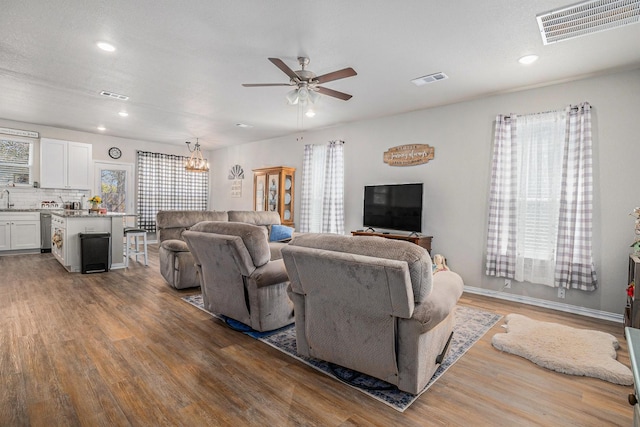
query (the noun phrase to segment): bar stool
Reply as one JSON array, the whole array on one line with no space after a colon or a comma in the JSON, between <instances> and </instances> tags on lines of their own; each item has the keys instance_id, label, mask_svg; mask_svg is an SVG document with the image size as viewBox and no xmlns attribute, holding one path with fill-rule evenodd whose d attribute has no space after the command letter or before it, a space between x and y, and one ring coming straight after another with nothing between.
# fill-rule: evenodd
<instances>
[{"instance_id":1,"label":"bar stool","mask_svg":"<svg viewBox=\"0 0 640 427\"><path fill-rule=\"evenodd\" d=\"M124 259L125 268L128 267L130 256L135 255L135 261L138 262L138 255L144 255L144 265L148 266L147 243L147 234L146 230L134 227L127 227L124 229L125 243L125 261ZM140 244L143 244L143 250L140 250ZM142 238L142 243L137 239Z\"/></svg>"}]
</instances>

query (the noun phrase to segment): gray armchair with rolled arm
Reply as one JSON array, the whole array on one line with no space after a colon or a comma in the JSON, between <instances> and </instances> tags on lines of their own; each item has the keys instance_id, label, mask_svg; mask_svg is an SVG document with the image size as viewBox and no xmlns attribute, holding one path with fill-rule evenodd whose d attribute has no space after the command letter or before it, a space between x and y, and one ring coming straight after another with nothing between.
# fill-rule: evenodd
<instances>
[{"instance_id":1,"label":"gray armchair with rolled arm","mask_svg":"<svg viewBox=\"0 0 640 427\"><path fill-rule=\"evenodd\" d=\"M446 354L455 322L454 310L463 290L463 281L456 273L445 271L433 275L431 259L426 250L412 243L375 237L349 236L322 234L300 234L281 250L290 280L289 295L295 306L297 352L366 374L395 385L401 390L416 394L424 388Z\"/></svg>"},{"instance_id":2,"label":"gray armchair with rolled arm","mask_svg":"<svg viewBox=\"0 0 640 427\"><path fill-rule=\"evenodd\" d=\"M280 328L293 322L293 305L287 294L288 276L282 259L272 260L266 227L238 222L208 222L204 221L195 225L182 234L194 258L196 268L200 273L202 294L205 309L215 314L220 314L243 323L258 331L266 331Z\"/></svg>"}]
</instances>

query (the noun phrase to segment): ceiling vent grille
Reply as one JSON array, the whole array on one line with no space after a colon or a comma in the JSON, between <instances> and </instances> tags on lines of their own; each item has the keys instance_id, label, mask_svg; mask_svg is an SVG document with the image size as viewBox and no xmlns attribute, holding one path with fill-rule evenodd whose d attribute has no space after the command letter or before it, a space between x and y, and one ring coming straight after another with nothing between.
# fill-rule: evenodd
<instances>
[{"instance_id":1,"label":"ceiling vent grille","mask_svg":"<svg viewBox=\"0 0 640 427\"><path fill-rule=\"evenodd\" d=\"M640 0L591 0L538 15L536 17L543 41L546 45L631 24L638 23L640 19Z\"/></svg>"},{"instance_id":2,"label":"ceiling vent grille","mask_svg":"<svg viewBox=\"0 0 640 427\"><path fill-rule=\"evenodd\" d=\"M441 72L437 72L439 73L436 73L424 76L411 80L411 82L417 86L422 86L426 84L436 82L441 80L448 79L447 75Z\"/></svg>"},{"instance_id":3,"label":"ceiling vent grille","mask_svg":"<svg viewBox=\"0 0 640 427\"><path fill-rule=\"evenodd\" d=\"M124 101L128 100L129 98L128 96L115 93L103 90L103 91L100 92L100 95Z\"/></svg>"}]
</instances>

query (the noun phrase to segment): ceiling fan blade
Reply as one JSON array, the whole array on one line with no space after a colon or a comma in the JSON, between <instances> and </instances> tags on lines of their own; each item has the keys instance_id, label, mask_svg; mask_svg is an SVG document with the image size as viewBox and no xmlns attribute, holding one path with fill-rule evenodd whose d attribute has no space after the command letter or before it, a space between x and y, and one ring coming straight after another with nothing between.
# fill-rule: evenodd
<instances>
[{"instance_id":1,"label":"ceiling fan blade","mask_svg":"<svg viewBox=\"0 0 640 427\"><path fill-rule=\"evenodd\" d=\"M242 86L247 87L258 87L277 86L291 86L291 84L289 83L273 83L271 84L242 84Z\"/></svg>"},{"instance_id":2,"label":"ceiling fan blade","mask_svg":"<svg viewBox=\"0 0 640 427\"><path fill-rule=\"evenodd\" d=\"M270 61L288 76L292 79L297 81L299 78L296 73L281 60L282 59L276 58L268 58L269 60Z\"/></svg>"},{"instance_id":3,"label":"ceiling fan blade","mask_svg":"<svg viewBox=\"0 0 640 427\"><path fill-rule=\"evenodd\" d=\"M317 86L316 88L318 92L324 95L330 96L346 101L352 98L352 95L351 95L331 89L326 88Z\"/></svg>"},{"instance_id":4,"label":"ceiling fan blade","mask_svg":"<svg viewBox=\"0 0 640 427\"><path fill-rule=\"evenodd\" d=\"M318 81L318 83L322 84L327 82L345 78L350 77L357 75L356 71L351 67L336 71L319 76L313 79Z\"/></svg>"}]
</instances>

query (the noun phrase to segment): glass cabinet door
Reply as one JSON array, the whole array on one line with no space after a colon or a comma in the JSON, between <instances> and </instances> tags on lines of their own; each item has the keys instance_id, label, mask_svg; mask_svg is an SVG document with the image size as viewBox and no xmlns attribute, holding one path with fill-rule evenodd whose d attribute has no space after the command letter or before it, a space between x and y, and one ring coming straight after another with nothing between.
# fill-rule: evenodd
<instances>
[{"instance_id":1,"label":"glass cabinet door","mask_svg":"<svg viewBox=\"0 0 640 427\"><path fill-rule=\"evenodd\" d=\"M265 200L266 174L255 174L255 190L254 211L265 211Z\"/></svg>"},{"instance_id":2,"label":"glass cabinet door","mask_svg":"<svg viewBox=\"0 0 640 427\"><path fill-rule=\"evenodd\" d=\"M284 193L283 200L283 208L282 217L284 221L293 221L293 175L289 174L285 174L284 180L283 193Z\"/></svg>"}]
</instances>

